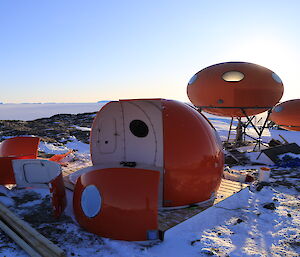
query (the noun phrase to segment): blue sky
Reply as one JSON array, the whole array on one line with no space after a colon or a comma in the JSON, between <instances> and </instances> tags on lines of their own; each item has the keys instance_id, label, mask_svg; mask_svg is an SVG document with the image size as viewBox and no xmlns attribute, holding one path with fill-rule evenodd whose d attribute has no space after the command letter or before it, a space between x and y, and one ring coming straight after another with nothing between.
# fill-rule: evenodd
<instances>
[{"instance_id":1,"label":"blue sky","mask_svg":"<svg viewBox=\"0 0 300 257\"><path fill-rule=\"evenodd\" d=\"M50 0L46 1L20 0L0 0L0 102L90 102L128 98L146 98L159 97L187 101L186 90L187 83L194 73L216 63L230 61L244 61L260 64L276 72L281 78L285 86L284 100L300 98L299 70L300 50L300 1L256 0L239 0L156 1L134 1Z\"/></svg>"}]
</instances>

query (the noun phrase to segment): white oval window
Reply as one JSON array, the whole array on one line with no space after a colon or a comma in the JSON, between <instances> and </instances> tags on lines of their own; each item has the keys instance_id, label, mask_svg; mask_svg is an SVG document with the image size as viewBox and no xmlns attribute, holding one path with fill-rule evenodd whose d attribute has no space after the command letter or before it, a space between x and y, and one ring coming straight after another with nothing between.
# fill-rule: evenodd
<instances>
[{"instance_id":1,"label":"white oval window","mask_svg":"<svg viewBox=\"0 0 300 257\"><path fill-rule=\"evenodd\" d=\"M228 82L238 82L240 81L245 77L243 73L238 71L227 71L229 72L225 72L222 76L223 80L227 81Z\"/></svg>"},{"instance_id":2,"label":"white oval window","mask_svg":"<svg viewBox=\"0 0 300 257\"><path fill-rule=\"evenodd\" d=\"M274 111L278 113L279 112L283 111L284 108L282 106L279 106L275 107Z\"/></svg>"},{"instance_id":3,"label":"white oval window","mask_svg":"<svg viewBox=\"0 0 300 257\"><path fill-rule=\"evenodd\" d=\"M189 81L188 84L189 85L193 83L197 80L198 77L196 73Z\"/></svg>"},{"instance_id":4,"label":"white oval window","mask_svg":"<svg viewBox=\"0 0 300 257\"><path fill-rule=\"evenodd\" d=\"M272 78L278 83L282 83L282 81L279 76L275 73L273 72L272 74Z\"/></svg>"},{"instance_id":5,"label":"white oval window","mask_svg":"<svg viewBox=\"0 0 300 257\"><path fill-rule=\"evenodd\" d=\"M86 216L90 218L94 217L100 212L102 201L100 193L96 186L92 185L90 185L86 187L82 193L81 198L81 206L83 211Z\"/></svg>"}]
</instances>

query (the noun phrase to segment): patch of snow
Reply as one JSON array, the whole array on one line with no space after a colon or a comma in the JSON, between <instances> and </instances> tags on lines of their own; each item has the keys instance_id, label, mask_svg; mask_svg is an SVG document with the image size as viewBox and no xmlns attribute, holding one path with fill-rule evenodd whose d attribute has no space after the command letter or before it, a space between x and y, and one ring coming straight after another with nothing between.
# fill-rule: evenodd
<instances>
[{"instance_id":1,"label":"patch of snow","mask_svg":"<svg viewBox=\"0 0 300 257\"><path fill-rule=\"evenodd\" d=\"M271 166L275 164L274 163L266 154L259 152L248 152L244 154L249 158L251 162L255 163L256 162L262 163L262 164Z\"/></svg>"},{"instance_id":2,"label":"patch of snow","mask_svg":"<svg viewBox=\"0 0 300 257\"><path fill-rule=\"evenodd\" d=\"M210 114L203 112L201 113L206 116L213 125L217 131L220 137L223 141L227 139L230 126L231 118L229 117L223 117ZM246 134L252 137L257 137L257 133L253 127L252 126L248 126L246 130ZM262 140L265 141L269 141L271 136L270 132L268 128L265 128L262 134ZM253 122L258 126L262 125L261 124L261 118L259 114L258 116L254 118ZM237 120L233 120L233 128L236 128L237 124ZM245 122L247 121L246 118L242 118L242 121ZM264 119L264 115L262 113L262 119Z\"/></svg>"},{"instance_id":3,"label":"patch of snow","mask_svg":"<svg viewBox=\"0 0 300 257\"><path fill-rule=\"evenodd\" d=\"M48 154L61 154L65 153L70 150L75 150L80 154L89 154L90 150L90 148L89 144L86 144L78 140L77 139L75 136L72 136L68 139L72 141L66 143L65 146L59 146L55 145L52 143L44 142L40 142L39 146L39 150ZM73 158L75 156L71 155L69 156L69 160ZM68 157L67 155L66 159Z\"/></svg>"},{"instance_id":4,"label":"patch of snow","mask_svg":"<svg viewBox=\"0 0 300 257\"><path fill-rule=\"evenodd\" d=\"M67 147L63 146L57 146L51 143L41 141L39 145L38 150L44 152L48 154L61 154L66 153L69 149Z\"/></svg>"},{"instance_id":5,"label":"patch of snow","mask_svg":"<svg viewBox=\"0 0 300 257\"><path fill-rule=\"evenodd\" d=\"M90 151L90 145L77 140L78 139L74 136L73 136L69 138L73 141L66 143L66 147L69 149L77 150L80 153L89 153Z\"/></svg>"},{"instance_id":6,"label":"patch of snow","mask_svg":"<svg viewBox=\"0 0 300 257\"><path fill-rule=\"evenodd\" d=\"M151 249L152 256L161 256L165 257L170 256L207 256L205 252L201 255L202 248L206 248L207 245L202 238L203 233L207 231L212 230L222 224L231 219L233 215L237 217L241 211L247 206L249 195L250 195L249 190L246 189L220 203L209 208L199 214L184 222L168 230L165 234L165 241L161 244L156 246ZM219 245L219 242L226 243L222 238L216 238L212 241ZM198 239L202 244L199 248ZM227 248L225 244L223 248ZM227 244L232 249L231 245Z\"/></svg>"},{"instance_id":7,"label":"patch of snow","mask_svg":"<svg viewBox=\"0 0 300 257\"><path fill-rule=\"evenodd\" d=\"M300 154L289 153L285 153L285 154L278 155L277 157L280 159L282 159L286 156L293 158L300 158Z\"/></svg>"},{"instance_id":8,"label":"patch of snow","mask_svg":"<svg viewBox=\"0 0 300 257\"><path fill-rule=\"evenodd\" d=\"M282 142L283 142L283 139L279 136L281 136L286 139L289 143L295 143L299 145L300 147L300 132L298 131L292 131L282 130L272 129L270 130L271 136L271 138L278 140Z\"/></svg>"},{"instance_id":9,"label":"patch of snow","mask_svg":"<svg viewBox=\"0 0 300 257\"><path fill-rule=\"evenodd\" d=\"M75 125L73 126L71 126L78 130L83 131L91 131L91 128L77 126Z\"/></svg>"},{"instance_id":10,"label":"patch of snow","mask_svg":"<svg viewBox=\"0 0 300 257\"><path fill-rule=\"evenodd\" d=\"M203 218L204 229L197 229L200 233L194 240L194 247L200 251L205 250L205 252L210 251L212 255L223 256L283 256L284 251L289 256L298 256L299 253L288 243L293 243L299 232L299 214L296 210L296 206L287 212L276 206L286 205L289 201L295 202L298 198L295 196L290 197L272 188L264 189L259 192L250 192L246 199L246 204L238 206L237 205L241 198L236 199L236 206L232 205L226 200L223 203L220 214L217 209L210 215L206 215L207 224ZM270 210L264 207L269 203L273 203L275 198L276 199L275 210ZM294 218L287 217L288 212ZM217 219L213 217L217 215ZM213 207L208 210L213 210ZM287 229L288 226L292 229ZM220 206L215 207L220 208Z\"/></svg>"}]
</instances>

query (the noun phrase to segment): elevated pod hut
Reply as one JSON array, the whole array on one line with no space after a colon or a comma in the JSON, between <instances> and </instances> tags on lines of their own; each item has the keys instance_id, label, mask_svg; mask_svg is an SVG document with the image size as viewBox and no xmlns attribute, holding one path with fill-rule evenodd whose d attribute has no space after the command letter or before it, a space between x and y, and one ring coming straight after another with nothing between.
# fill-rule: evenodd
<instances>
[{"instance_id":1,"label":"elevated pod hut","mask_svg":"<svg viewBox=\"0 0 300 257\"><path fill-rule=\"evenodd\" d=\"M270 120L274 122L279 126L287 130L296 131L300 131L300 99L292 99L294 100L289 100L281 103L275 106L270 116Z\"/></svg>"},{"instance_id":2,"label":"elevated pod hut","mask_svg":"<svg viewBox=\"0 0 300 257\"><path fill-rule=\"evenodd\" d=\"M253 116L266 111L270 111L279 101L283 94L283 84L279 76L272 71L262 66L256 64L245 62L226 62L210 66L196 73L190 80L187 86L187 93L190 100L193 104L201 110L214 115L223 116L232 118L228 138L229 139L234 117L236 118L240 127L244 126L243 135L246 136L245 130L248 125L252 126L258 135L257 142L260 142L263 130L266 124L269 114L265 120L262 129L258 129L252 121ZM241 117L246 117L246 122L242 123Z\"/></svg>"},{"instance_id":3,"label":"elevated pod hut","mask_svg":"<svg viewBox=\"0 0 300 257\"><path fill-rule=\"evenodd\" d=\"M189 98L194 105L200 107L206 112L219 116L234 117L243 117L256 115L270 109L278 103L283 94L283 84L279 76L272 71L262 66L256 64L244 62L226 62L210 66L196 73L189 82L187 88L187 93Z\"/></svg>"},{"instance_id":4,"label":"elevated pod hut","mask_svg":"<svg viewBox=\"0 0 300 257\"><path fill-rule=\"evenodd\" d=\"M115 102L110 102L99 111L93 123L90 143L93 166L79 171L73 174L77 179L74 192L74 209L76 218L80 224L88 230L101 236L124 240L140 241L157 238L158 222L157 217L159 208L175 208L200 203L212 203L221 181L224 161L221 143L213 127L202 114L185 104L173 100L155 99L140 99L136 100L122 100Z\"/></svg>"}]
</instances>

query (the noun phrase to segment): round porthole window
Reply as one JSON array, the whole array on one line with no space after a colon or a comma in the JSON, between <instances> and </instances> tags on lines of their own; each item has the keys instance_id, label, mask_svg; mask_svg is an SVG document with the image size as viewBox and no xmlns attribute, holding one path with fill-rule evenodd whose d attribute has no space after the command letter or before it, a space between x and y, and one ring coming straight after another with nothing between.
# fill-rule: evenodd
<instances>
[{"instance_id":1,"label":"round porthole window","mask_svg":"<svg viewBox=\"0 0 300 257\"><path fill-rule=\"evenodd\" d=\"M100 193L96 186L92 185L90 185L86 187L82 193L81 198L81 207L85 215L90 218L94 217L100 212L102 201Z\"/></svg>"},{"instance_id":2,"label":"round porthole window","mask_svg":"<svg viewBox=\"0 0 300 257\"><path fill-rule=\"evenodd\" d=\"M227 81L228 82L238 82L240 81L245 77L243 73L238 71L227 71L229 72L225 72L222 76L223 80Z\"/></svg>"},{"instance_id":3,"label":"round porthole window","mask_svg":"<svg viewBox=\"0 0 300 257\"><path fill-rule=\"evenodd\" d=\"M149 131L149 129L146 123L140 120L134 120L132 121L131 121L129 126L131 133L137 137L146 137L148 135Z\"/></svg>"}]
</instances>

